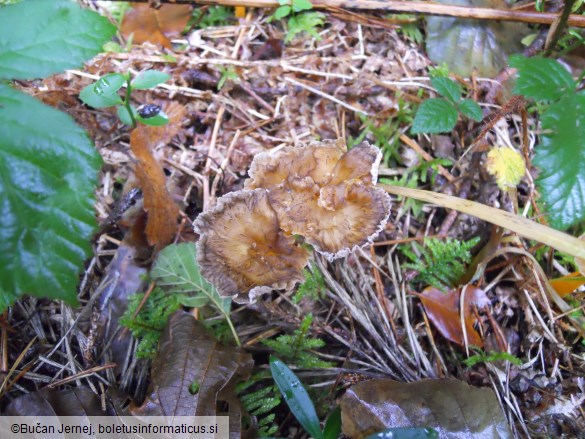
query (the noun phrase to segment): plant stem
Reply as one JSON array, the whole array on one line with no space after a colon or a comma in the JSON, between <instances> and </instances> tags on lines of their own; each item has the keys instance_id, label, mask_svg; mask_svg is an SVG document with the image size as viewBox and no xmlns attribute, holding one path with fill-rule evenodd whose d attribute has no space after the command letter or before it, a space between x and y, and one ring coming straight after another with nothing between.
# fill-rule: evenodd
<instances>
[{"instance_id":1,"label":"plant stem","mask_svg":"<svg viewBox=\"0 0 585 439\"><path fill-rule=\"evenodd\" d=\"M132 128L136 128L137 124L134 116L130 102L131 90L132 90L130 77L127 80L126 95L125 93L124 105L128 112L130 116L132 123Z\"/></svg>"},{"instance_id":2,"label":"plant stem","mask_svg":"<svg viewBox=\"0 0 585 439\"><path fill-rule=\"evenodd\" d=\"M378 184L382 189L391 194L405 196L455 210L481 219L514 232L523 237L540 242L567 254L580 258L585 258L585 242L565 233L515 214L479 203L430 191L383 184Z\"/></svg>"}]
</instances>

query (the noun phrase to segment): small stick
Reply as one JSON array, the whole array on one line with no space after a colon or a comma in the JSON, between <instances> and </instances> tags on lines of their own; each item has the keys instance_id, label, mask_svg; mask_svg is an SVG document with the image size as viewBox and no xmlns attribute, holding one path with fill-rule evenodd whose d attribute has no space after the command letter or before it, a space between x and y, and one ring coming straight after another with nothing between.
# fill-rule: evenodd
<instances>
[{"instance_id":1,"label":"small stick","mask_svg":"<svg viewBox=\"0 0 585 439\"><path fill-rule=\"evenodd\" d=\"M446 5L428 2L388 0L313 0L314 9L325 9L329 7L353 9L359 10L395 12L444 16L468 19L475 19L519 22L550 25L554 23L559 14L544 12L539 12L469 7ZM157 0L161 3L180 4L194 4L275 8L280 6L277 0ZM567 26L585 28L585 16L570 14L567 20ZM151 0L133 0L139 2L148 2Z\"/></svg>"}]
</instances>

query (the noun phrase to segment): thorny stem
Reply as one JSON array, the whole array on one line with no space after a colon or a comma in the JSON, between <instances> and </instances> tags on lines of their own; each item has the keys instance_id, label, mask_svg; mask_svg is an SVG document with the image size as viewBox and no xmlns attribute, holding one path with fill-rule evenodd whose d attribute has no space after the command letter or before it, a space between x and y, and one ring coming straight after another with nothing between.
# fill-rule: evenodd
<instances>
[{"instance_id":1,"label":"thorny stem","mask_svg":"<svg viewBox=\"0 0 585 439\"><path fill-rule=\"evenodd\" d=\"M125 93L124 105L128 112L130 116L132 123L132 128L136 128L137 124L137 123L134 116L130 102L131 90L132 90L130 77L127 80L126 95Z\"/></svg>"}]
</instances>

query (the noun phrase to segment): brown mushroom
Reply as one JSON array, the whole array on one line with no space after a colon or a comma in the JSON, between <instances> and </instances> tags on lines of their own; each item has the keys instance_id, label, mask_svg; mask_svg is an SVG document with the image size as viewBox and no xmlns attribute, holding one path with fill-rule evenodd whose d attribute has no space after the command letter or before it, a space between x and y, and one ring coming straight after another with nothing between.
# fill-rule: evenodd
<instances>
[{"instance_id":1,"label":"brown mushroom","mask_svg":"<svg viewBox=\"0 0 585 439\"><path fill-rule=\"evenodd\" d=\"M381 156L379 149L365 142L345 153L340 150L338 143L325 142L298 148L285 148L272 155L262 154L255 159L250 168L250 179L245 182L245 188L264 188L268 190L271 204L278 216L281 228L287 233L300 235L330 260L344 256L360 247L372 242L373 238L383 229L390 213L390 198L386 192L373 186L377 179L377 172Z\"/></svg>"},{"instance_id":2,"label":"brown mushroom","mask_svg":"<svg viewBox=\"0 0 585 439\"><path fill-rule=\"evenodd\" d=\"M201 235L197 245L197 257L203 276L215 285L221 296L234 296L235 301L246 302L258 295L269 291L273 288L292 288L296 282L303 279L302 270L308 263L309 253L295 242L294 237L285 235L280 228L276 213L271 206L265 189L237 191L221 197L213 209L199 215L194 224L195 231Z\"/></svg>"}]
</instances>

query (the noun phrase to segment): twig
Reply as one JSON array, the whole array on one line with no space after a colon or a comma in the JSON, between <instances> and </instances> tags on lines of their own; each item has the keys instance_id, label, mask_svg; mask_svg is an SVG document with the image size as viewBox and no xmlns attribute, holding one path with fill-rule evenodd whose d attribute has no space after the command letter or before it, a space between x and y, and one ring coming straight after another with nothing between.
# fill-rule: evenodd
<instances>
[{"instance_id":1,"label":"twig","mask_svg":"<svg viewBox=\"0 0 585 439\"><path fill-rule=\"evenodd\" d=\"M314 9L325 9L329 7L374 11L374 10L392 12L434 15L471 19L519 22L552 25L559 15L552 13L467 7L423 2L409 2L393 0L313 0ZM276 8L281 5L275 0L157 0L161 3L184 4L194 4ZM573 15L568 16L567 25L580 28L585 27L585 16ZM140 2L148 2L151 0L133 0Z\"/></svg>"}]
</instances>

